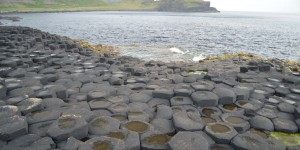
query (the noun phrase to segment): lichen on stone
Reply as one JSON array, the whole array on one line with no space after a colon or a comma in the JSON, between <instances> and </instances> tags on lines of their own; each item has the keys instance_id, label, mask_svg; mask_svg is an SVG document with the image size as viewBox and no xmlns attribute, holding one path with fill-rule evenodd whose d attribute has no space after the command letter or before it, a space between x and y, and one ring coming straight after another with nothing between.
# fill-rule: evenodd
<instances>
[{"instance_id":1,"label":"lichen on stone","mask_svg":"<svg viewBox=\"0 0 300 150\"><path fill-rule=\"evenodd\" d=\"M278 140L283 142L286 146L300 146L300 133L292 134L285 133L281 132L273 132L270 134L270 138L271 137Z\"/></svg>"}]
</instances>

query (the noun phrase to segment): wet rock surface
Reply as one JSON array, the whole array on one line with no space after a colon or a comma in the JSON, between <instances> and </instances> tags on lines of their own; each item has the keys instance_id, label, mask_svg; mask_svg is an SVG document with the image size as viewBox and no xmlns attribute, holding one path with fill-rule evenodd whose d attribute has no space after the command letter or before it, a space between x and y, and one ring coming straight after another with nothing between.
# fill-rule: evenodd
<instances>
[{"instance_id":1,"label":"wet rock surface","mask_svg":"<svg viewBox=\"0 0 300 150\"><path fill-rule=\"evenodd\" d=\"M0 149L78 149L82 150L91 149L96 150L101 149L131 149L135 150L144 149L184 149L188 150L201 149L286 149L285 145L268 136L269 132L299 133L300 120L300 78L294 74L280 72L272 65L257 61L248 61L243 59L231 60L221 60L217 62L185 63L169 63L153 61L148 62L130 57L112 57L107 54L101 55L86 47L81 46L67 38L24 27L6 27L0 26L0 145ZM206 74L195 74L199 70L208 70ZM226 62L226 68L218 63Z\"/></svg>"}]
</instances>

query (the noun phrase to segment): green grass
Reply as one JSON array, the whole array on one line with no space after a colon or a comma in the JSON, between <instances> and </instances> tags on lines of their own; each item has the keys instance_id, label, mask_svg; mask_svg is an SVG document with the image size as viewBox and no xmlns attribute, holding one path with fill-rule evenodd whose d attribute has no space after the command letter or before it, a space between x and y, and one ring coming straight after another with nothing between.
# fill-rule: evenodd
<instances>
[{"instance_id":1,"label":"green grass","mask_svg":"<svg viewBox=\"0 0 300 150\"><path fill-rule=\"evenodd\" d=\"M0 6L0 11L59 11L86 10L152 10L156 8L157 4L155 3L151 0L121 0L120 2L114 3L108 3L102 0L51 0L51 4L45 4L45 0L33 0L33 2L31 3L21 3L17 5L11 6Z\"/></svg>"}]
</instances>

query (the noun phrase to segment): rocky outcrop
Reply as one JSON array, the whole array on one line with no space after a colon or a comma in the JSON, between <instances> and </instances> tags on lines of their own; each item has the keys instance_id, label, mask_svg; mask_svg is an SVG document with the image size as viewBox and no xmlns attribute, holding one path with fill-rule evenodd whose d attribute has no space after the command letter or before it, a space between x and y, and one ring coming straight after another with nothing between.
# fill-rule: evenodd
<instances>
[{"instance_id":1,"label":"rocky outcrop","mask_svg":"<svg viewBox=\"0 0 300 150\"><path fill-rule=\"evenodd\" d=\"M189 3L185 1L179 0L160 0L157 9L158 11L162 11L179 12L219 12L216 8L212 7L210 7L210 2L208 1L203 1L189 2Z\"/></svg>"}]
</instances>

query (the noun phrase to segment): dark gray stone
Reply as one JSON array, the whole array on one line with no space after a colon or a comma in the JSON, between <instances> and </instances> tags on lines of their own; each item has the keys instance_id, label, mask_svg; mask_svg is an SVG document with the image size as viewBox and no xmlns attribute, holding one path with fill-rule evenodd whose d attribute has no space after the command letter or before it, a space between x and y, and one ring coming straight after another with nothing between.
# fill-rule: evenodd
<instances>
[{"instance_id":1,"label":"dark gray stone","mask_svg":"<svg viewBox=\"0 0 300 150\"><path fill-rule=\"evenodd\" d=\"M16 146L21 147L25 147L29 146L33 143L41 138L40 136L33 134L26 134L28 135L24 135L17 138L9 142L8 145Z\"/></svg>"},{"instance_id":2,"label":"dark gray stone","mask_svg":"<svg viewBox=\"0 0 300 150\"><path fill-rule=\"evenodd\" d=\"M279 87L275 89L275 95L282 97L284 97L289 94L291 93L289 89L290 88L283 87Z\"/></svg>"},{"instance_id":3,"label":"dark gray stone","mask_svg":"<svg viewBox=\"0 0 300 150\"><path fill-rule=\"evenodd\" d=\"M237 132L242 133L247 132L245 131L249 130L250 126L249 122L248 122L246 117L242 115L232 114L225 113L221 115L221 119L225 122L231 125Z\"/></svg>"},{"instance_id":4,"label":"dark gray stone","mask_svg":"<svg viewBox=\"0 0 300 150\"><path fill-rule=\"evenodd\" d=\"M31 112L41 110L45 107L42 104L42 99L36 98L29 98L27 99L26 99L17 104L18 108L19 108L23 115L25 115Z\"/></svg>"},{"instance_id":5,"label":"dark gray stone","mask_svg":"<svg viewBox=\"0 0 300 150\"><path fill-rule=\"evenodd\" d=\"M3 118L7 117L11 117L15 115L21 115L21 113L18 107L11 105L3 105L5 106L0 106L0 117Z\"/></svg>"},{"instance_id":6,"label":"dark gray stone","mask_svg":"<svg viewBox=\"0 0 300 150\"><path fill-rule=\"evenodd\" d=\"M128 120L137 120L142 121L149 122L150 118L150 115L147 113L143 111L136 111L132 112L128 112Z\"/></svg>"},{"instance_id":7,"label":"dark gray stone","mask_svg":"<svg viewBox=\"0 0 300 150\"><path fill-rule=\"evenodd\" d=\"M255 101L239 100L241 101L237 101L235 104L239 107L245 110L245 114L255 114L256 111L262 108L263 104L263 103Z\"/></svg>"},{"instance_id":8,"label":"dark gray stone","mask_svg":"<svg viewBox=\"0 0 300 150\"><path fill-rule=\"evenodd\" d=\"M298 102L300 101L300 95L298 94L289 94L285 96L289 99L290 99L294 100Z\"/></svg>"},{"instance_id":9,"label":"dark gray stone","mask_svg":"<svg viewBox=\"0 0 300 150\"><path fill-rule=\"evenodd\" d=\"M125 149L136 150L140 150L140 141L139 134L134 132L129 132L125 130L116 130L114 131L109 133L105 135L104 136L117 139L123 140L125 143Z\"/></svg>"},{"instance_id":10,"label":"dark gray stone","mask_svg":"<svg viewBox=\"0 0 300 150\"><path fill-rule=\"evenodd\" d=\"M199 92L194 92L191 96L194 102L197 106L204 107L213 107L218 105L218 102L219 98L215 93L206 91L197 91Z\"/></svg>"},{"instance_id":11,"label":"dark gray stone","mask_svg":"<svg viewBox=\"0 0 300 150\"><path fill-rule=\"evenodd\" d=\"M205 131L216 143L223 144L228 144L231 140L234 137L238 134L236 130L231 126L225 123L211 123L213 124L209 124L205 127Z\"/></svg>"},{"instance_id":12,"label":"dark gray stone","mask_svg":"<svg viewBox=\"0 0 300 150\"><path fill-rule=\"evenodd\" d=\"M92 91L87 94L87 99L88 101L96 99L102 99L107 97L111 95L106 91Z\"/></svg>"},{"instance_id":13,"label":"dark gray stone","mask_svg":"<svg viewBox=\"0 0 300 150\"><path fill-rule=\"evenodd\" d=\"M35 93L33 89L29 87L23 87L25 88L21 88L15 89L13 90L8 92L8 96L13 97L21 96L25 96L27 95L29 97L34 97Z\"/></svg>"},{"instance_id":14,"label":"dark gray stone","mask_svg":"<svg viewBox=\"0 0 300 150\"><path fill-rule=\"evenodd\" d=\"M42 100L42 105L46 108L44 109L48 109L59 108L67 105L62 99L58 98L47 98Z\"/></svg>"},{"instance_id":15,"label":"dark gray stone","mask_svg":"<svg viewBox=\"0 0 300 150\"><path fill-rule=\"evenodd\" d=\"M283 142L273 138L269 138L265 141L268 143L268 148L271 150L286 150L287 147L286 146Z\"/></svg>"},{"instance_id":16,"label":"dark gray stone","mask_svg":"<svg viewBox=\"0 0 300 150\"><path fill-rule=\"evenodd\" d=\"M254 128L259 130L268 131L274 131L274 126L271 120L268 118L261 116L256 116L252 118L251 118L249 122L252 128Z\"/></svg>"},{"instance_id":17,"label":"dark gray stone","mask_svg":"<svg viewBox=\"0 0 300 150\"><path fill-rule=\"evenodd\" d=\"M75 150L79 148L79 146L83 144L83 142L78 140L73 137L69 137L67 140L66 144L63 148L63 150Z\"/></svg>"},{"instance_id":18,"label":"dark gray stone","mask_svg":"<svg viewBox=\"0 0 300 150\"><path fill-rule=\"evenodd\" d=\"M167 119L156 118L154 119L149 123L153 125L155 129L159 131L159 132L163 134L167 134L170 135L175 133L175 129L172 121Z\"/></svg>"},{"instance_id":19,"label":"dark gray stone","mask_svg":"<svg viewBox=\"0 0 300 150\"><path fill-rule=\"evenodd\" d=\"M230 145L224 144L215 144L210 146L210 150L234 150Z\"/></svg>"},{"instance_id":20,"label":"dark gray stone","mask_svg":"<svg viewBox=\"0 0 300 150\"><path fill-rule=\"evenodd\" d=\"M215 107L205 107L201 108L198 108L200 113L201 113L202 116L207 117L215 116L219 116L223 113L222 112L219 108Z\"/></svg>"},{"instance_id":21,"label":"dark gray stone","mask_svg":"<svg viewBox=\"0 0 300 150\"><path fill-rule=\"evenodd\" d=\"M174 94L177 96L190 96L193 91L193 90L190 85L186 84L179 84L175 86L174 90Z\"/></svg>"},{"instance_id":22,"label":"dark gray stone","mask_svg":"<svg viewBox=\"0 0 300 150\"><path fill-rule=\"evenodd\" d=\"M113 138L105 137L95 137L91 139L90 139L80 146L79 146L78 150L94 150L96 146L97 147L100 147L101 150L101 145L105 145L111 149L112 150L125 150L125 142L122 140Z\"/></svg>"},{"instance_id":23,"label":"dark gray stone","mask_svg":"<svg viewBox=\"0 0 300 150\"><path fill-rule=\"evenodd\" d=\"M233 104L226 104L224 105L218 105L218 108L224 112L225 113L230 113L242 115L245 113L245 110L241 108L240 109L237 105Z\"/></svg>"},{"instance_id":24,"label":"dark gray stone","mask_svg":"<svg viewBox=\"0 0 300 150\"><path fill-rule=\"evenodd\" d=\"M66 116L62 116L58 119L52 123L47 132L47 134L55 140L55 141L60 142L66 140L68 137L73 136L74 138L81 139L87 137L88 131L88 125L86 121L80 116L72 115L64 115Z\"/></svg>"},{"instance_id":25,"label":"dark gray stone","mask_svg":"<svg viewBox=\"0 0 300 150\"><path fill-rule=\"evenodd\" d=\"M257 150L267 150L268 148L268 144L264 139L257 135L252 134L248 134L247 133L243 134L240 134L233 138L231 142L231 144L235 149L244 150L254 149Z\"/></svg>"},{"instance_id":26,"label":"dark gray stone","mask_svg":"<svg viewBox=\"0 0 300 150\"><path fill-rule=\"evenodd\" d=\"M273 119L277 117L276 113L277 113L274 109L270 109L270 108L263 107L263 108L257 111L256 113L259 115L266 117L270 119Z\"/></svg>"},{"instance_id":27,"label":"dark gray stone","mask_svg":"<svg viewBox=\"0 0 300 150\"><path fill-rule=\"evenodd\" d=\"M170 150L196 150L194 149L201 150L209 150L210 145L208 140L203 136L194 132L181 131L183 132L179 132L168 142L168 146L167 149Z\"/></svg>"},{"instance_id":28,"label":"dark gray stone","mask_svg":"<svg viewBox=\"0 0 300 150\"><path fill-rule=\"evenodd\" d=\"M29 126L28 131L31 134L35 134L40 136L43 137L47 136L47 133L48 129L54 121L54 120L50 121L47 121L33 124Z\"/></svg>"},{"instance_id":29,"label":"dark gray stone","mask_svg":"<svg viewBox=\"0 0 300 150\"><path fill-rule=\"evenodd\" d=\"M192 83L191 85L195 90L196 91L211 91L214 87L214 86L213 82L207 81L199 81L195 83Z\"/></svg>"},{"instance_id":30,"label":"dark gray stone","mask_svg":"<svg viewBox=\"0 0 300 150\"><path fill-rule=\"evenodd\" d=\"M86 121L87 122L91 121L93 116L93 112L91 111L89 110L91 109L81 108L71 108L69 109L65 111L64 111L62 115L64 116L65 115L75 115L83 117Z\"/></svg>"},{"instance_id":31,"label":"dark gray stone","mask_svg":"<svg viewBox=\"0 0 300 150\"><path fill-rule=\"evenodd\" d=\"M24 135L28 133L28 125L25 117L15 115L15 116L8 117L2 118L0 120L0 140L7 141L14 139L20 136Z\"/></svg>"},{"instance_id":32,"label":"dark gray stone","mask_svg":"<svg viewBox=\"0 0 300 150\"><path fill-rule=\"evenodd\" d=\"M171 100L170 101L172 106L187 105L192 105L193 103L193 102L189 97L185 97L178 96L171 98Z\"/></svg>"},{"instance_id":33,"label":"dark gray stone","mask_svg":"<svg viewBox=\"0 0 300 150\"><path fill-rule=\"evenodd\" d=\"M129 101L129 100L128 96L124 95L117 95L115 96L111 96L106 98L106 100L107 100L112 103L128 103Z\"/></svg>"},{"instance_id":34,"label":"dark gray stone","mask_svg":"<svg viewBox=\"0 0 300 150\"><path fill-rule=\"evenodd\" d=\"M164 105L158 105L157 108L156 118L169 119L171 119L173 115L173 111L172 111L171 107Z\"/></svg>"},{"instance_id":35,"label":"dark gray stone","mask_svg":"<svg viewBox=\"0 0 300 150\"><path fill-rule=\"evenodd\" d=\"M58 109L48 109L50 110L45 110L37 111L30 113L26 115L28 124L33 124L47 121L54 120L58 119L61 115L62 114L62 110Z\"/></svg>"},{"instance_id":36,"label":"dark gray stone","mask_svg":"<svg viewBox=\"0 0 300 150\"><path fill-rule=\"evenodd\" d=\"M120 121L118 121L118 120L108 116L104 116L102 117L98 117L92 120L89 124L89 133L95 135L103 135L108 134L108 133L119 129L120 125Z\"/></svg>"},{"instance_id":37,"label":"dark gray stone","mask_svg":"<svg viewBox=\"0 0 300 150\"><path fill-rule=\"evenodd\" d=\"M129 108L127 104L125 103L114 103L116 104L112 104L108 109L113 113L119 113L126 114L128 112Z\"/></svg>"},{"instance_id":38,"label":"dark gray stone","mask_svg":"<svg viewBox=\"0 0 300 150\"><path fill-rule=\"evenodd\" d=\"M110 84L113 85L123 85L124 84L124 80L121 79L117 77L111 77L109 80Z\"/></svg>"},{"instance_id":39,"label":"dark gray stone","mask_svg":"<svg viewBox=\"0 0 300 150\"><path fill-rule=\"evenodd\" d=\"M246 90L238 88L233 88L232 90L235 92L237 101L242 100L248 100L250 96L250 91L248 90Z\"/></svg>"},{"instance_id":40,"label":"dark gray stone","mask_svg":"<svg viewBox=\"0 0 300 150\"><path fill-rule=\"evenodd\" d=\"M154 129L154 127L150 124L146 122L142 121L128 121L121 124L121 129L127 130L127 131L131 132L135 132L141 134L151 131L155 130Z\"/></svg>"},{"instance_id":41,"label":"dark gray stone","mask_svg":"<svg viewBox=\"0 0 300 150\"><path fill-rule=\"evenodd\" d=\"M185 112L178 112L173 114L173 118L174 126L177 131L199 131L203 129L205 125L200 116L200 115L198 116L194 115L190 115Z\"/></svg>"},{"instance_id":42,"label":"dark gray stone","mask_svg":"<svg viewBox=\"0 0 300 150\"><path fill-rule=\"evenodd\" d=\"M89 102L89 104L91 108L91 110L103 109L107 109L112 103L104 99L102 100L93 100Z\"/></svg>"},{"instance_id":43,"label":"dark gray stone","mask_svg":"<svg viewBox=\"0 0 300 150\"><path fill-rule=\"evenodd\" d=\"M142 102L147 103L151 98L152 97L146 94L140 93L134 93L130 95L129 98L130 102Z\"/></svg>"},{"instance_id":44,"label":"dark gray stone","mask_svg":"<svg viewBox=\"0 0 300 150\"><path fill-rule=\"evenodd\" d=\"M159 88L161 89L155 89L153 92L153 97L156 98L168 99L172 98L174 94L173 89Z\"/></svg>"},{"instance_id":45,"label":"dark gray stone","mask_svg":"<svg viewBox=\"0 0 300 150\"><path fill-rule=\"evenodd\" d=\"M288 103L281 103L277 106L279 111L289 113L294 113L295 109L295 106Z\"/></svg>"},{"instance_id":46,"label":"dark gray stone","mask_svg":"<svg viewBox=\"0 0 300 150\"><path fill-rule=\"evenodd\" d=\"M252 95L254 94L255 95L262 95L266 97L272 96L275 92L275 90L274 89L262 86L257 86L259 87L256 87Z\"/></svg>"},{"instance_id":47,"label":"dark gray stone","mask_svg":"<svg viewBox=\"0 0 300 150\"><path fill-rule=\"evenodd\" d=\"M235 103L236 99L236 94L234 93L235 92L229 89L223 88L217 87L219 88L214 89L213 92L217 94L216 95L220 96L219 97L219 104L230 104Z\"/></svg>"},{"instance_id":48,"label":"dark gray stone","mask_svg":"<svg viewBox=\"0 0 300 150\"><path fill-rule=\"evenodd\" d=\"M276 118L272 120L276 131L290 133L294 133L298 132L298 127L294 121L286 119L280 118Z\"/></svg>"},{"instance_id":49,"label":"dark gray stone","mask_svg":"<svg viewBox=\"0 0 300 150\"><path fill-rule=\"evenodd\" d=\"M2 98L6 97L7 93L7 88L1 84L0 85L0 98Z\"/></svg>"},{"instance_id":50,"label":"dark gray stone","mask_svg":"<svg viewBox=\"0 0 300 150\"><path fill-rule=\"evenodd\" d=\"M141 135L141 146L143 150L162 150L167 149L167 144L171 138L171 137L165 134L162 134L158 132L151 131L146 133L145 133Z\"/></svg>"}]
</instances>

